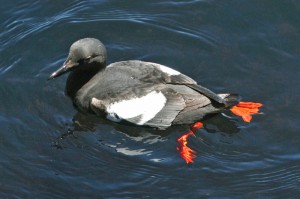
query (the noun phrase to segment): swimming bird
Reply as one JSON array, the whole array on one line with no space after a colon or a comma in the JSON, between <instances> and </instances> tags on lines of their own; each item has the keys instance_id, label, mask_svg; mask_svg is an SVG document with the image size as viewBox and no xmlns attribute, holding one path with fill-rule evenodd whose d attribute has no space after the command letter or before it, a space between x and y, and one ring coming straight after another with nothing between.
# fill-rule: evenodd
<instances>
[{"instance_id":1,"label":"swimming bird","mask_svg":"<svg viewBox=\"0 0 300 199\"><path fill-rule=\"evenodd\" d=\"M66 95L70 97L75 107L82 112L95 114L115 122L125 122L141 126L155 127L161 129L165 129L171 125L184 124L190 124L200 120L207 115L219 112L238 103L238 96L235 94L217 94L206 88L198 84L195 80L169 67L155 63L136 60L122 61L106 65L107 55L105 46L98 39L92 38L84 38L73 43L70 48L68 56L62 67L57 70L50 75L49 79L53 79L65 73L71 72L67 79L65 91Z\"/></svg>"}]
</instances>

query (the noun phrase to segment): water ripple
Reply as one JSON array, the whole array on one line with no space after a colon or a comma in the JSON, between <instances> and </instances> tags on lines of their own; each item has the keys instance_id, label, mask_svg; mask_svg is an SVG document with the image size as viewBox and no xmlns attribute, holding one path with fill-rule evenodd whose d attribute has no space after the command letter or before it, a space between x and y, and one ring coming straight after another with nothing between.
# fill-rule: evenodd
<instances>
[{"instance_id":1,"label":"water ripple","mask_svg":"<svg viewBox=\"0 0 300 199\"><path fill-rule=\"evenodd\" d=\"M57 23L73 16L75 13L84 8L84 2L79 3L75 4L67 9L61 11L55 15L51 17L27 17L26 15L28 11L35 9L39 9L40 5L36 3L34 4L25 4L20 6L15 7L13 11L10 11L18 15L11 17L4 22L4 26L5 31L0 34L0 41L1 51L9 47L28 36L44 30L52 26ZM21 16L17 14L22 12Z\"/></svg>"},{"instance_id":2,"label":"water ripple","mask_svg":"<svg viewBox=\"0 0 300 199\"><path fill-rule=\"evenodd\" d=\"M98 14L93 14L85 13L84 17L80 16L82 15L75 16L70 19L70 22L76 23L91 22L110 21L126 21L139 22L143 22L149 20L156 20L160 18L160 17L165 15L157 14L147 14L136 12L131 12L120 10L109 10L107 11L103 11Z\"/></svg>"},{"instance_id":3,"label":"water ripple","mask_svg":"<svg viewBox=\"0 0 300 199\"><path fill-rule=\"evenodd\" d=\"M92 22L115 21L127 21L135 23L142 23L157 28L197 39L211 46L216 46L216 38L208 33L202 30L188 26L183 23L177 22L175 13L161 13L141 12L116 8L114 9L98 11L96 15L95 12L90 12L93 7L93 2L88 3L79 1L67 8L62 10L51 16L37 17L33 17L28 14L28 10L35 10L42 9L38 3L32 4L25 4L15 8L11 12L16 14L16 15L7 19L3 25L5 30L0 35L0 41L1 51L13 45L19 41L27 37L52 27L58 23L85 23Z\"/></svg>"},{"instance_id":4,"label":"water ripple","mask_svg":"<svg viewBox=\"0 0 300 199\"><path fill-rule=\"evenodd\" d=\"M168 5L177 6L188 5L197 3L201 2L205 2L208 0L191 0L189 1L167 1L156 3L159 5Z\"/></svg>"},{"instance_id":5,"label":"water ripple","mask_svg":"<svg viewBox=\"0 0 300 199\"><path fill-rule=\"evenodd\" d=\"M247 191L249 185L255 186L256 192L259 193L265 193L272 194L276 193L280 194L283 190L297 190L300 186L300 166L292 162L291 163L283 165L273 168L269 169L265 169L253 170L250 172L245 174L243 180L238 182L236 181L234 184L230 185L231 189L241 192L244 190ZM289 193L284 193L287 194Z\"/></svg>"},{"instance_id":6,"label":"water ripple","mask_svg":"<svg viewBox=\"0 0 300 199\"><path fill-rule=\"evenodd\" d=\"M74 23L98 22L109 21L127 21L137 23L141 23L160 29L197 39L211 46L216 47L217 39L204 30L200 30L176 21L173 17L177 15L165 13L164 14L142 13L129 11L113 10L109 11L105 11L98 14L100 15L91 14L93 15L86 15L83 17L73 17L69 20Z\"/></svg>"},{"instance_id":7,"label":"water ripple","mask_svg":"<svg viewBox=\"0 0 300 199\"><path fill-rule=\"evenodd\" d=\"M18 57L13 57L12 59L13 61L11 62L14 62L9 65L1 67L3 66L1 66L2 64L0 66L0 75L2 75L6 73L17 65L22 59L21 57L17 58Z\"/></svg>"}]
</instances>

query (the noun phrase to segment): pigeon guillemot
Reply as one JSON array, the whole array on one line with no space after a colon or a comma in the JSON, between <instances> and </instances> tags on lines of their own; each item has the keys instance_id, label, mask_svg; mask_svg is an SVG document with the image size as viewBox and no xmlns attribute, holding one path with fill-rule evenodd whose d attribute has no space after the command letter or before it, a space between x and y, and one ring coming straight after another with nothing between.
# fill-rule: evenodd
<instances>
[{"instance_id":1,"label":"pigeon guillemot","mask_svg":"<svg viewBox=\"0 0 300 199\"><path fill-rule=\"evenodd\" d=\"M66 84L66 93L72 100L74 105L79 111L92 113L116 122L126 121L138 125L148 126L163 129L176 124L190 124L200 120L205 116L209 114L219 112L225 108L230 107L238 103L237 95L231 94L216 94L208 89L198 85L196 81L189 77L177 71L166 66L154 63L136 60L124 61L113 63L107 66L106 61L107 56L105 47L98 39L90 38L85 38L77 41L71 45L68 57L61 68L51 74L50 79L57 77L69 71L71 71Z\"/></svg>"}]
</instances>

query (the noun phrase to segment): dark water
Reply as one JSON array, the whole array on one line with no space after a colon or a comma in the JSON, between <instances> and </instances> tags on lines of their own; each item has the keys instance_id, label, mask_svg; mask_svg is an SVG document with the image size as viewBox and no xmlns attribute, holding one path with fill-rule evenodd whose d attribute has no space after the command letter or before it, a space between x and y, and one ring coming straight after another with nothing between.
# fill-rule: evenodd
<instances>
[{"instance_id":1,"label":"dark water","mask_svg":"<svg viewBox=\"0 0 300 199\"><path fill-rule=\"evenodd\" d=\"M300 136L299 103L300 83L299 79L300 47L300 2L295 0L245 0L217 1L213 0L121 1L63 1L3 0L0 9L0 49L1 53L0 68L0 198L214 198L218 197L233 198L300 198ZM205 121L205 128L198 130L197 136L189 138L189 146L198 152L194 164L186 165L176 150L176 139L188 130L189 126L174 127L162 132L149 129L120 126L104 120L77 113L64 93L66 76L49 82L45 81L50 73L61 65L67 55L69 47L75 40L85 37L97 37L107 46L109 62L131 59L139 59L168 65L192 77L201 84L217 92L238 92L245 101L256 101L264 103L263 115L255 115L252 123L247 124L236 118L227 118L220 114Z\"/></svg>"}]
</instances>

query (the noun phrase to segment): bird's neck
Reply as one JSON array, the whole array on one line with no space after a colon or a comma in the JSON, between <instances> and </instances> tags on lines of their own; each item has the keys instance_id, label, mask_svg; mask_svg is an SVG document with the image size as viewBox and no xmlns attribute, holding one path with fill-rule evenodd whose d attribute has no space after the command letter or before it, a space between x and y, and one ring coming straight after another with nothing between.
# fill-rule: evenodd
<instances>
[{"instance_id":1,"label":"bird's neck","mask_svg":"<svg viewBox=\"0 0 300 199\"><path fill-rule=\"evenodd\" d=\"M105 68L105 63L104 63L100 65L102 66L91 66L87 68L89 69L80 69L72 71L68 77L66 85L65 90L66 95L70 97L73 100L75 97L77 92L96 74L101 70Z\"/></svg>"}]
</instances>

